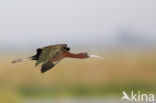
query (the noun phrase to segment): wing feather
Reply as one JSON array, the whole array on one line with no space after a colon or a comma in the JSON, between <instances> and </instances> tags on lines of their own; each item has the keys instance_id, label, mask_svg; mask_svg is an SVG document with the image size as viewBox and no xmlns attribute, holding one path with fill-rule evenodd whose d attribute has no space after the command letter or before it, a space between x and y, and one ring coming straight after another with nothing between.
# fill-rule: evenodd
<instances>
[{"instance_id":1,"label":"wing feather","mask_svg":"<svg viewBox=\"0 0 156 103\"><path fill-rule=\"evenodd\" d=\"M65 44L61 44L63 45L58 44L60 45L56 45L45 47L44 47L40 56L36 63L36 66L40 64L41 63L45 63L49 61L49 59L50 59L54 57L62 50L63 50L64 47L68 45Z\"/></svg>"},{"instance_id":2,"label":"wing feather","mask_svg":"<svg viewBox=\"0 0 156 103\"><path fill-rule=\"evenodd\" d=\"M42 65L41 69L41 73L43 73L49 70L54 67L57 63L54 63L49 61L43 64Z\"/></svg>"}]
</instances>

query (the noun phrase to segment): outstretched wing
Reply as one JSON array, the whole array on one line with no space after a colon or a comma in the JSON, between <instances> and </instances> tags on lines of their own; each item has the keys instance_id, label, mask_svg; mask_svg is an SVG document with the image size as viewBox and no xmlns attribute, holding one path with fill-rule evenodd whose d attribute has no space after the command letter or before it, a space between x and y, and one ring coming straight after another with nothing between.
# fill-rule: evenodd
<instances>
[{"instance_id":1,"label":"outstretched wing","mask_svg":"<svg viewBox=\"0 0 156 103\"><path fill-rule=\"evenodd\" d=\"M42 65L41 69L41 73L43 73L49 70L54 67L57 63L58 62L53 62L49 61L43 64Z\"/></svg>"},{"instance_id":2,"label":"outstretched wing","mask_svg":"<svg viewBox=\"0 0 156 103\"><path fill-rule=\"evenodd\" d=\"M54 57L68 45L65 44L60 44L58 45L54 45L46 47L43 48L38 60L37 59L36 66L40 64L41 63L45 63L49 61L49 59L53 58Z\"/></svg>"}]
</instances>

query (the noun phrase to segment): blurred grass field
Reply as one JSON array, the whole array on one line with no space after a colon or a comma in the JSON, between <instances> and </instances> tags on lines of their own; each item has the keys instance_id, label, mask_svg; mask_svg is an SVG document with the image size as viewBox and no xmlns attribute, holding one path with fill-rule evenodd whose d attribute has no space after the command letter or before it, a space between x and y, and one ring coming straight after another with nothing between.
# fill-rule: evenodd
<instances>
[{"instance_id":1,"label":"blurred grass field","mask_svg":"<svg viewBox=\"0 0 156 103\"><path fill-rule=\"evenodd\" d=\"M125 90L127 91L136 90L144 92L149 92L156 93L156 50L135 50L131 51L127 50L117 51L110 51L104 52L100 51L92 52L91 53L100 55L106 59L100 60L95 58L83 59L84 60L76 59L64 59L51 70L43 74L40 73L40 67L34 67L35 61L27 61L23 63L12 64L11 61L18 57L28 57L33 54L13 54L15 55L7 54L1 55L0 62L0 103L21 103L22 100L28 98L64 98L83 97L81 98L88 97L86 98L99 97L101 98L106 97L121 96L122 91Z\"/></svg>"}]
</instances>

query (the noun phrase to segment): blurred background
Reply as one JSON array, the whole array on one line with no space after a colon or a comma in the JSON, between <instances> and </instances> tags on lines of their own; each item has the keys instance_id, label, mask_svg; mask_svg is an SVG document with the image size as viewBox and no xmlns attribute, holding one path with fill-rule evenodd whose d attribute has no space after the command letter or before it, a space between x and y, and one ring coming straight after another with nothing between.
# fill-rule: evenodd
<instances>
[{"instance_id":1,"label":"blurred background","mask_svg":"<svg viewBox=\"0 0 156 103\"><path fill-rule=\"evenodd\" d=\"M0 102L3 103L105 103L114 103L121 102L122 92L123 90L129 93L132 91L144 93L156 93L156 28L156 11L155 0L76 0L27 0L23 1L19 0L1 0L0 3L0 68ZM82 60L76 59L64 59L51 70L43 74L40 73L40 67L34 67L35 61L28 61L23 63L13 64L10 62L17 58L22 58L31 56L35 54L37 48L60 43L66 43L71 49L71 51L76 53L86 51L91 54L96 54L106 58L103 60L92 58Z\"/></svg>"}]
</instances>

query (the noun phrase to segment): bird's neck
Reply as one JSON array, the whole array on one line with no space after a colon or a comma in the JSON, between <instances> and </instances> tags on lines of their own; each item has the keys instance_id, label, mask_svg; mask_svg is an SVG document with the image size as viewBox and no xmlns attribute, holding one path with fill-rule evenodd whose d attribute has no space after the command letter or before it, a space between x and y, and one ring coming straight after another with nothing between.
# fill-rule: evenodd
<instances>
[{"instance_id":1,"label":"bird's neck","mask_svg":"<svg viewBox=\"0 0 156 103\"><path fill-rule=\"evenodd\" d=\"M65 57L76 58L85 59L83 58L88 58L88 56L83 53L73 54L75 53L66 52L64 53Z\"/></svg>"}]
</instances>

